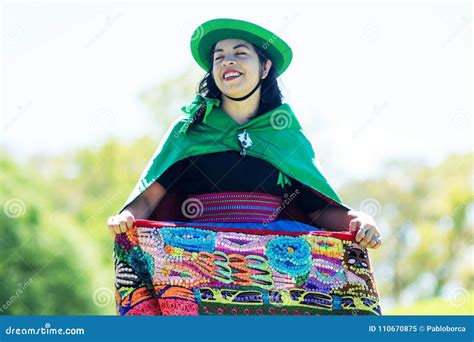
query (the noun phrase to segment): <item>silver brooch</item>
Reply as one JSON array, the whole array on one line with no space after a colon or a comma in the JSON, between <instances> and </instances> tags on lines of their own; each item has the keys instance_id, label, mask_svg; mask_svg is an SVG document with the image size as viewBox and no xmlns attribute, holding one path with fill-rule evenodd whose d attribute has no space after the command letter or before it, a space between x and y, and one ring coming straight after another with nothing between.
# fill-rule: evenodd
<instances>
[{"instance_id":1,"label":"silver brooch","mask_svg":"<svg viewBox=\"0 0 474 342\"><path fill-rule=\"evenodd\" d=\"M240 154L243 156L245 156L247 151L245 150L252 146L252 141L250 138L249 134L248 134L245 129L242 133L238 134L238 138L240 142L241 146L241 149Z\"/></svg>"}]
</instances>

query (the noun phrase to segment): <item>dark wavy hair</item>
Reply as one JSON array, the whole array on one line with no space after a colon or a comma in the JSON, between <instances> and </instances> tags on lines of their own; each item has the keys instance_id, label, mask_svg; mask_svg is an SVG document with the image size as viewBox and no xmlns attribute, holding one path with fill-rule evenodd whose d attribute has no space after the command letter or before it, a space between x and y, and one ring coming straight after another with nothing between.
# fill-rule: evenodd
<instances>
[{"instance_id":1,"label":"dark wavy hair","mask_svg":"<svg viewBox=\"0 0 474 342\"><path fill-rule=\"evenodd\" d=\"M282 95L277 83L277 71L273 63L266 78L262 80L260 87L260 99L258 109L255 117L274 109L282 104ZM215 99L218 99L222 101L222 93L217 86L212 75L212 65L211 68L199 83L197 89L197 93L203 96ZM252 44L257 53L260 65L260 70L262 70L267 60L270 59L262 49ZM190 125L196 125L202 123L203 115L196 114L194 121ZM209 58L211 62L213 59L213 52L216 44L214 44L211 50Z\"/></svg>"}]
</instances>

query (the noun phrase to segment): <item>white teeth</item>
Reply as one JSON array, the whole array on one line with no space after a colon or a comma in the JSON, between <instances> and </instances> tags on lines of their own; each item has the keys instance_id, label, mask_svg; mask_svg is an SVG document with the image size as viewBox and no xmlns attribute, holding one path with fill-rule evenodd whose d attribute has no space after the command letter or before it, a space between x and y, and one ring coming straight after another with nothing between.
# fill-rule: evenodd
<instances>
[{"instance_id":1,"label":"white teeth","mask_svg":"<svg viewBox=\"0 0 474 342\"><path fill-rule=\"evenodd\" d=\"M229 77L240 76L241 74L237 72L228 72L230 73L226 73L224 76L224 79L227 79Z\"/></svg>"}]
</instances>

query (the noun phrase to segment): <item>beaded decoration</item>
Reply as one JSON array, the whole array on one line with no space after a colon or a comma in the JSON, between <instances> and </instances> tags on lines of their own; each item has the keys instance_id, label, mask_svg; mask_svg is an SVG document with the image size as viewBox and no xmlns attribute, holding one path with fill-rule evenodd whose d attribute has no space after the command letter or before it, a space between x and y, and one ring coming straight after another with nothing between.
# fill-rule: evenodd
<instances>
[{"instance_id":1,"label":"beaded decoration","mask_svg":"<svg viewBox=\"0 0 474 342\"><path fill-rule=\"evenodd\" d=\"M347 232L287 232L201 226L193 222L178 225L172 222L137 220L134 228L116 236L114 245L116 310L118 315L344 315L381 315L377 288L366 249L353 241L353 235Z\"/></svg>"}]
</instances>

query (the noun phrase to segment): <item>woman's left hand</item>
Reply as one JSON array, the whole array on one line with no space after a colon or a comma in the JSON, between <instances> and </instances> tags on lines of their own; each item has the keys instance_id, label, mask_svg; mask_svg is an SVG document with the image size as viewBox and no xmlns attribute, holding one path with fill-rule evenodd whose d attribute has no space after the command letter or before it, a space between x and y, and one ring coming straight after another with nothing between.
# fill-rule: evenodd
<instances>
[{"instance_id":1,"label":"woman's left hand","mask_svg":"<svg viewBox=\"0 0 474 342\"><path fill-rule=\"evenodd\" d=\"M357 232L355 240L361 247L372 248L378 248L382 243L381 236L377 226L373 218L369 215L363 212L356 211L352 211L349 213L355 216L350 222L349 225L349 231Z\"/></svg>"}]
</instances>

